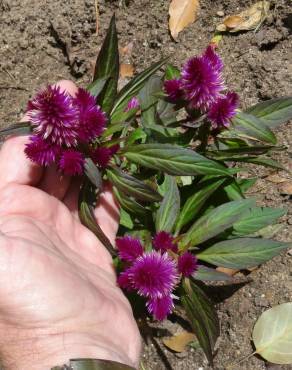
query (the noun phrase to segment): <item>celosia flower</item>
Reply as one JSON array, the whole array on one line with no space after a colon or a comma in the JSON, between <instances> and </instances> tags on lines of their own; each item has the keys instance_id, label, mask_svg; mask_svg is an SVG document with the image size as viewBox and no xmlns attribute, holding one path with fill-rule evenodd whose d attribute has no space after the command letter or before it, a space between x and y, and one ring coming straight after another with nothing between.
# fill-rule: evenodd
<instances>
[{"instance_id":1,"label":"celosia flower","mask_svg":"<svg viewBox=\"0 0 292 370\"><path fill-rule=\"evenodd\" d=\"M84 155L80 152L76 150L70 149L68 149L63 151L60 158L59 165L60 169L67 175L73 176L74 175L80 175L83 173L85 161Z\"/></svg>"},{"instance_id":2,"label":"celosia flower","mask_svg":"<svg viewBox=\"0 0 292 370\"><path fill-rule=\"evenodd\" d=\"M93 161L97 164L102 168L108 167L107 166L108 164L113 155L119 150L119 145L114 145L110 147L99 147L93 150L90 155Z\"/></svg>"},{"instance_id":3,"label":"celosia flower","mask_svg":"<svg viewBox=\"0 0 292 370\"><path fill-rule=\"evenodd\" d=\"M48 143L40 137L38 136L31 136L30 138L30 142L26 145L25 152L28 158L32 161L42 166L47 166L51 164L56 161L57 157L60 153L60 147L50 143Z\"/></svg>"},{"instance_id":4,"label":"celosia flower","mask_svg":"<svg viewBox=\"0 0 292 370\"><path fill-rule=\"evenodd\" d=\"M140 104L138 98L136 97L132 97L127 104L127 105L124 111L127 112L133 109L139 108Z\"/></svg>"},{"instance_id":5,"label":"celosia flower","mask_svg":"<svg viewBox=\"0 0 292 370\"><path fill-rule=\"evenodd\" d=\"M206 50L204 54L204 58L205 56L209 61L213 67L213 68L219 72L221 72L223 69L224 65L222 60L216 52L213 46L209 45Z\"/></svg>"},{"instance_id":6,"label":"celosia flower","mask_svg":"<svg viewBox=\"0 0 292 370\"><path fill-rule=\"evenodd\" d=\"M78 137L83 141L88 142L94 139L100 135L103 131L105 126L106 120L105 113L101 110L100 106L96 105L96 98L87 91L85 89L79 88L77 93L74 99L74 103L78 110Z\"/></svg>"},{"instance_id":7,"label":"celosia flower","mask_svg":"<svg viewBox=\"0 0 292 370\"><path fill-rule=\"evenodd\" d=\"M118 276L118 277L117 281L119 286L123 289L130 291L134 290L133 283L132 285L131 274L130 276L131 271L132 270L128 269L124 271Z\"/></svg>"},{"instance_id":8,"label":"celosia flower","mask_svg":"<svg viewBox=\"0 0 292 370\"><path fill-rule=\"evenodd\" d=\"M150 298L147 303L147 307L150 314L153 314L154 318L157 320L161 321L165 319L172 311L174 307L173 299L172 299L171 295L167 295L159 298Z\"/></svg>"},{"instance_id":9,"label":"celosia flower","mask_svg":"<svg viewBox=\"0 0 292 370\"><path fill-rule=\"evenodd\" d=\"M219 96L224 87L224 82L221 73L221 69L222 69L219 56L217 56L217 62L214 56L210 57L211 51L208 49L205 54L199 57L194 57L187 61L182 70L182 87L185 93L185 97L190 103L191 108L199 109L205 112L209 107Z\"/></svg>"},{"instance_id":10,"label":"celosia flower","mask_svg":"<svg viewBox=\"0 0 292 370\"><path fill-rule=\"evenodd\" d=\"M193 274L197 269L197 259L193 254L189 252L185 252L185 253L178 257L178 271L185 277L187 277Z\"/></svg>"},{"instance_id":11,"label":"celosia flower","mask_svg":"<svg viewBox=\"0 0 292 370\"><path fill-rule=\"evenodd\" d=\"M134 262L137 258L143 254L143 248L141 243L139 239L134 238L130 236L124 236L126 237L117 238L116 241L116 246L117 246L120 259L126 261L130 262Z\"/></svg>"},{"instance_id":12,"label":"celosia flower","mask_svg":"<svg viewBox=\"0 0 292 370\"><path fill-rule=\"evenodd\" d=\"M182 83L180 79L170 79L172 80L168 80L164 81L164 89L170 101L174 103L183 98L183 96Z\"/></svg>"},{"instance_id":13,"label":"celosia flower","mask_svg":"<svg viewBox=\"0 0 292 370\"><path fill-rule=\"evenodd\" d=\"M178 277L177 272L176 265L173 259L170 258L167 253L162 254L156 251L149 252L145 252L142 256L138 257L131 267L129 273L131 282L140 295L147 297L155 298L162 297L169 294L174 288L177 282Z\"/></svg>"},{"instance_id":14,"label":"celosia flower","mask_svg":"<svg viewBox=\"0 0 292 370\"><path fill-rule=\"evenodd\" d=\"M167 232L163 231L160 231L154 236L153 241L153 247L157 250L162 250L160 251L165 252L168 250L172 250L173 252L177 252L177 246L173 241L174 239L172 235Z\"/></svg>"},{"instance_id":15,"label":"celosia flower","mask_svg":"<svg viewBox=\"0 0 292 370\"><path fill-rule=\"evenodd\" d=\"M211 106L208 112L207 117L211 122L213 127L215 128L223 126L227 128L230 124L231 118L236 114L236 110L238 106L238 100L239 102L238 95L234 92L229 92L224 96L220 96Z\"/></svg>"},{"instance_id":16,"label":"celosia flower","mask_svg":"<svg viewBox=\"0 0 292 370\"><path fill-rule=\"evenodd\" d=\"M47 88L41 91L29 102L27 111L29 119L33 127L33 131L39 136L51 143L59 145L73 146L77 144L77 125L78 127L77 109L73 102L73 98L65 92L61 90L59 86L48 86Z\"/></svg>"}]
</instances>

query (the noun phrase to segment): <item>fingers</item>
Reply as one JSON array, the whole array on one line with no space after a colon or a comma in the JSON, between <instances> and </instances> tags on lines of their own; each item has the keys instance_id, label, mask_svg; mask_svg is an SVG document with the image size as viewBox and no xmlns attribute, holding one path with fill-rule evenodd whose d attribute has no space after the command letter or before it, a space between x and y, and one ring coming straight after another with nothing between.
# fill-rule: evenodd
<instances>
[{"instance_id":1,"label":"fingers","mask_svg":"<svg viewBox=\"0 0 292 370\"><path fill-rule=\"evenodd\" d=\"M81 178L73 178L72 181L68 190L65 197L64 196L63 202L67 207L68 208L75 219L79 219L78 214L78 201L82 180Z\"/></svg>"},{"instance_id":2,"label":"fingers","mask_svg":"<svg viewBox=\"0 0 292 370\"><path fill-rule=\"evenodd\" d=\"M31 185L36 185L39 181L42 175L43 171L41 167L34 163L29 160L26 156L24 152L25 146L29 138L22 136L18 137L12 137L7 140L3 145L0 151L0 188L4 188L7 184L13 183Z\"/></svg>"},{"instance_id":3,"label":"fingers","mask_svg":"<svg viewBox=\"0 0 292 370\"><path fill-rule=\"evenodd\" d=\"M103 191L100 196L99 200L95 209L94 214L97 222L107 237L108 237L112 244L114 244L116 236L118 230L120 214L118 205L115 199L113 194L111 185L109 183L105 183L104 186Z\"/></svg>"},{"instance_id":4,"label":"fingers","mask_svg":"<svg viewBox=\"0 0 292 370\"><path fill-rule=\"evenodd\" d=\"M57 166L54 164L45 169L43 176L38 185L39 188L49 194L57 198L62 200L67 192L70 184L71 182L71 177L65 175L58 171Z\"/></svg>"},{"instance_id":5,"label":"fingers","mask_svg":"<svg viewBox=\"0 0 292 370\"><path fill-rule=\"evenodd\" d=\"M119 207L115 199L113 194L111 185L108 183L104 183L103 189L96 206L94 213L97 222L107 237L108 237L113 245L115 240L119 224ZM74 217L78 219L78 198L80 190L81 184L81 179L74 179L71 184L69 189L63 201L65 205L69 208Z\"/></svg>"}]
</instances>

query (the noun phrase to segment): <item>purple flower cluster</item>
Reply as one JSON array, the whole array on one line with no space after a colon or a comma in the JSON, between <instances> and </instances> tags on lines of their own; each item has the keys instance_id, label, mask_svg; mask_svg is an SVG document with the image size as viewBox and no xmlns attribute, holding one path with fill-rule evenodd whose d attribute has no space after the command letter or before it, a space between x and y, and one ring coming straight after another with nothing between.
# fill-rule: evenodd
<instances>
[{"instance_id":1,"label":"purple flower cluster","mask_svg":"<svg viewBox=\"0 0 292 370\"><path fill-rule=\"evenodd\" d=\"M49 85L35 96L28 104L27 113L32 127L33 133L30 137L30 142L26 145L25 152L28 157L34 162L42 166L47 166L55 162L57 163L59 169L68 175L79 175L83 173L85 161L85 157L84 148L88 147L103 132L106 122L106 115L96 103L96 99L86 90L79 88L75 97L61 90L59 86L51 86ZM86 154L91 156L95 163L104 168L117 149L115 146L111 148L99 148L90 151Z\"/></svg>"},{"instance_id":2,"label":"purple flower cluster","mask_svg":"<svg viewBox=\"0 0 292 370\"><path fill-rule=\"evenodd\" d=\"M164 89L170 101L174 103L183 100L189 108L199 110L203 113L207 113L207 116L214 128L228 127L230 123L230 119L236 114L236 109L238 106L238 97L236 93L232 92L228 92L224 95L224 90L226 90L225 83L222 75L223 63L221 59L216 53L213 46L209 46L201 56L197 56L190 59L186 62L182 69L180 78L165 81L164 85Z\"/></svg>"},{"instance_id":3,"label":"purple flower cluster","mask_svg":"<svg viewBox=\"0 0 292 370\"><path fill-rule=\"evenodd\" d=\"M173 291L178 284L181 276L187 277L194 273L197 268L197 260L195 256L187 252L177 256L178 248L173 237L167 232L161 231L154 236L153 243L154 250L149 251L145 251L139 239L128 236L117 238L116 243L118 250L120 259L125 262L126 266L125 270L118 276L118 283L123 289L131 291L136 291L140 296L145 297L147 301L146 305L149 312L158 320L163 320L171 313L174 307L173 299L175 298Z\"/></svg>"}]
</instances>

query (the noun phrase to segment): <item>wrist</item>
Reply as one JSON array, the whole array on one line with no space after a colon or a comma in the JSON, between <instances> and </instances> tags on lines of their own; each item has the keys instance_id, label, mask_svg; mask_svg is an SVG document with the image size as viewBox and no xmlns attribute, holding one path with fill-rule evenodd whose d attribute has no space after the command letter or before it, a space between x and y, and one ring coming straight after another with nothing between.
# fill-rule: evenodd
<instances>
[{"instance_id":1,"label":"wrist","mask_svg":"<svg viewBox=\"0 0 292 370\"><path fill-rule=\"evenodd\" d=\"M61 366L69 363L69 359L83 358L100 359L108 360L131 366L135 365L121 349L101 336L95 337L80 333L55 333L49 334L33 333L19 334L18 329L9 333L5 338L5 343L0 343L0 357L5 370L49 370L56 366Z\"/></svg>"}]
</instances>

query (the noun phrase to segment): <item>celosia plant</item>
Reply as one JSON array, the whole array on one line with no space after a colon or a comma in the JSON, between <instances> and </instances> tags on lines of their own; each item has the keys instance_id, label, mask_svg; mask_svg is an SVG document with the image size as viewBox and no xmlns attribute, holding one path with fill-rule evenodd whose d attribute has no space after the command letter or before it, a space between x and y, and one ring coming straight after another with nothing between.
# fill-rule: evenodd
<instances>
[{"instance_id":1,"label":"celosia plant","mask_svg":"<svg viewBox=\"0 0 292 370\"><path fill-rule=\"evenodd\" d=\"M117 283L128 293L144 300L146 311L157 320L163 320L179 305L183 306L201 345L211 363L215 343L219 333L219 323L215 309L204 291L204 281L232 281L231 277L216 270L217 266L235 269L245 269L260 265L286 248L288 244L262 238L262 230L284 214L286 210L257 207L254 200L246 199L244 193L257 179L240 179L241 168L236 165L243 162L283 169L281 165L268 156L276 148L276 138L271 129L292 118L292 98L279 98L260 103L244 111L240 110L239 98L236 92L229 91L225 81L223 61L213 45L208 46L203 53L188 60L180 70L170 64L158 75L167 59L158 62L136 76L119 91L117 91L119 71L118 43L114 17L96 62L93 81L86 89L80 88L74 98L52 85L43 88L27 105L28 121L3 130L2 134L29 134L30 138L25 150L27 157L43 167L55 163L61 173L82 177L83 185L80 194L80 219L104 244L112 254L118 275ZM102 192L103 179L111 182L115 196L121 207L119 236L114 247L96 224L92 211L97 195ZM132 299L134 307L137 300Z\"/></svg>"}]
</instances>

